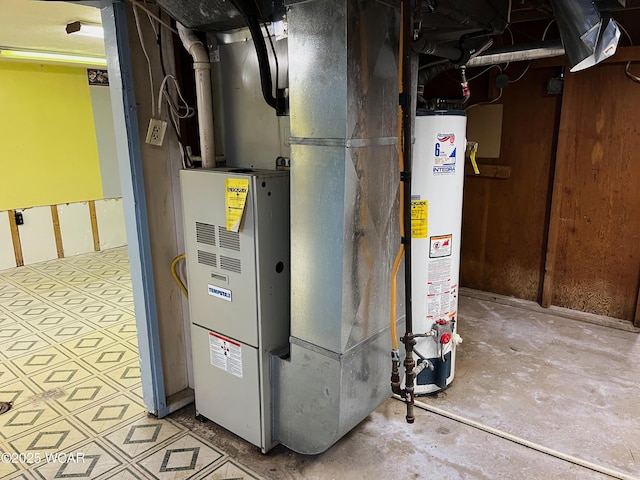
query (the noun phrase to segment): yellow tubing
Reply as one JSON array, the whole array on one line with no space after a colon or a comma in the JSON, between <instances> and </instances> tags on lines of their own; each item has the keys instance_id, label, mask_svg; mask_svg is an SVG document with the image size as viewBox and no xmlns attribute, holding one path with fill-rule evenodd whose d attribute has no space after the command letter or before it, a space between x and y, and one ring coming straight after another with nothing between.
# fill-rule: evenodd
<instances>
[{"instance_id":1,"label":"yellow tubing","mask_svg":"<svg viewBox=\"0 0 640 480\"><path fill-rule=\"evenodd\" d=\"M391 275L391 291L390 314L390 329L392 341L392 350L398 350L398 341L396 325L397 282L397 276L402 258L404 254L404 245L401 244L396 257ZM397 108L398 116L398 150L399 166L400 172L404 172L404 158L402 146L403 125L402 120L402 109L399 105ZM398 65L398 86L399 94L403 92L402 84L403 64L403 22L400 22L399 64ZM400 201L399 207L400 233L401 237L405 236L404 227L404 182L401 181L399 189ZM403 6L401 4L401 17L402 19L402 10Z\"/></svg>"},{"instance_id":2,"label":"yellow tubing","mask_svg":"<svg viewBox=\"0 0 640 480\"><path fill-rule=\"evenodd\" d=\"M183 253L174 258L172 262L170 267L172 276L182 291L186 298L188 298L188 291L186 287L182 281L177 273L176 268L177 264L182 260L186 258L186 254Z\"/></svg>"}]
</instances>

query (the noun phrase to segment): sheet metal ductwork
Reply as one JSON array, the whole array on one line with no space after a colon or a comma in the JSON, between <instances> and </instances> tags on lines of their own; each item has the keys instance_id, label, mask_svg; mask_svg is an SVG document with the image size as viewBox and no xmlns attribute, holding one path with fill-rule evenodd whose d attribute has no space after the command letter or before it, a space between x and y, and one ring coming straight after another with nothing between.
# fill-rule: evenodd
<instances>
[{"instance_id":1,"label":"sheet metal ductwork","mask_svg":"<svg viewBox=\"0 0 640 480\"><path fill-rule=\"evenodd\" d=\"M241 11L259 9L268 21L274 13L282 12L282 0L199 0L193 1L177 0L158 0L158 4L183 25L187 28L204 31L223 31L247 26Z\"/></svg>"},{"instance_id":2,"label":"sheet metal ductwork","mask_svg":"<svg viewBox=\"0 0 640 480\"><path fill-rule=\"evenodd\" d=\"M313 454L323 452L378 407L390 394L388 379L390 375L389 346L390 275L399 239L398 216L397 103L398 8L382 1L332 0L314 0L289 3L289 73L291 132L291 220L292 306L291 349L289 358L273 357L274 407L274 436L279 442L300 453Z\"/></svg>"}]
</instances>

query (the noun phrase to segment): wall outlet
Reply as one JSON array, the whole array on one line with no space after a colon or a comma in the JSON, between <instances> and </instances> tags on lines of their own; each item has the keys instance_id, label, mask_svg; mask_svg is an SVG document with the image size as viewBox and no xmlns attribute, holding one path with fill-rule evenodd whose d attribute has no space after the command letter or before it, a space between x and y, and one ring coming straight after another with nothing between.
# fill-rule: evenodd
<instances>
[{"instance_id":1,"label":"wall outlet","mask_svg":"<svg viewBox=\"0 0 640 480\"><path fill-rule=\"evenodd\" d=\"M167 122L157 119L150 119L150 120L146 138L146 143L157 146L162 146L167 125Z\"/></svg>"}]
</instances>

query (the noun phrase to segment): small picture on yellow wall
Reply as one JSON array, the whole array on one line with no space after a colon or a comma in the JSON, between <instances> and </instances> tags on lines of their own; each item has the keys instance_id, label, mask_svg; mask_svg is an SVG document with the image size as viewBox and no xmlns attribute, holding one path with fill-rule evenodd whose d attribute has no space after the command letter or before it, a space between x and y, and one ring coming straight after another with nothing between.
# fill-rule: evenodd
<instances>
[{"instance_id":1,"label":"small picture on yellow wall","mask_svg":"<svg viewBox=\"0 0 640 480\"><path fill-rule=\"evenodd\" d=\"M94 86L109 86L109 79L107 70L93 69L87 69L87 73L89 85Z\"/></svg>"}]
</instances>

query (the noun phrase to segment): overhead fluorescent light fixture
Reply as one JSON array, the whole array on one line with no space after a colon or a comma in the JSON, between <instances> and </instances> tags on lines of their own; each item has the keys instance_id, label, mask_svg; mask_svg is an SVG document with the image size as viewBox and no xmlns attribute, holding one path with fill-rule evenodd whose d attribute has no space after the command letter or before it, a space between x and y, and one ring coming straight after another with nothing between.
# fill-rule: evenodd
<instances>
[{"instance_id":1,"label":"overhead fluorescent light fixture","mask_svg":"<svg viewBox=\"0 0 640 480\"><path fill-rule=\"evenodd\" d=\"M90 24L79 21L75 21L66 25L66 30L67 34L72 34L89 37L96 38L104 38L104 31L102 25L94 24Z\"/></svg>"},{"instance_id":2,"label":"overhead fluorescent light fixture","mask_svg":"<svg viewBox=\"0 0 640 480\"><path fill-rule=\"evenodd\" d=\"M590 67L612 56L616 51L620 35L620 31L615 21L610 18L603 18L592 0L551 0L554 14L557 22L565 52L569 62L571 72L576 72Z\"/></svg>"},{"instance_id":3,"label":"overhead fluorescent light fixture","mask_svg":"<svg viewBox=\"0 0 640 480\"><path fill-rule=\"evenodd\" d=\"M107 62L105 58L83 56L71 54L48 52L43 52L27 50L21 50L7 49L0 47L0 59L8 59L30 61L36 62L41 61L49 63L55 63L74 64L90 66L106 66Z\"/></svg>"}]
</instances>

